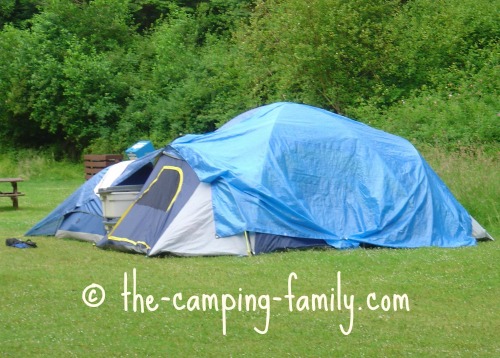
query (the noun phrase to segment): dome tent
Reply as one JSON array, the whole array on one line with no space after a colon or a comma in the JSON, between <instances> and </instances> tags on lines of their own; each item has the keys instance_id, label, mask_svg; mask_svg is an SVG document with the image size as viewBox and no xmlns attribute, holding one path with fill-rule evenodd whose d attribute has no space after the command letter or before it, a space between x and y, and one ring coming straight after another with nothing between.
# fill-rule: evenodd
<instances>
[{"instance_id":1,"label":"dome tent","mask_svg":"<svg viewBox=\"0 0 500 358\"><path fill-rule=\"evenodd\" d=\"M145 253L150 256L166 253L181 255L244 255L290 248L321 246L340 248L356 248L363 244L395 248L411 248L428 246L451 247L475 245L476 240L472 235L472 219L418 152L408 141L352 120L315 107L292 103L276 103L245 112L214 132L200 135L186 135L174 141L163 152L135 202L98 246Z\"/></svg>"},{"instance_id":2,"label":"dome tent","mask_svg":"<svg viewBox=\"0 0 500 358\"><path fill-rule=\"evenodd\" d=\"M23 235L26 236L55 236L61 238L71 238L86 241L94 242L100 240L106 234L103 222L102 213L102 209L99 198L96 194L94 190L109 170L109 166L96 174L82 185L44 218L37 223Z\"/></svg>"},{"instance_id":3,"label":"dome tent","mask_svg":"<svg viewBox=\"0 0 500 358\"><path fill-rule=\"evenodd\" d=\"M27 231L23 236L55 236L59 238L67 238L93 242L99 242L106 233L103 214L103 209L99 194L99 189L111 186L143 185L153 168L152 160L158 155L159 151L135 161L124 161L105 168L100 171L84 183L44 218Z\"/></svg>"}]
</instances>

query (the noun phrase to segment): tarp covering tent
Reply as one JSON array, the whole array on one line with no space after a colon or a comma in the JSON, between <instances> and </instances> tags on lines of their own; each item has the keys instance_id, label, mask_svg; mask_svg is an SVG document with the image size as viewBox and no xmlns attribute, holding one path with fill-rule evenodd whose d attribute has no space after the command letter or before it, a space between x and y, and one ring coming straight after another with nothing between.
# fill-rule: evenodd
<instances>
[{"instance_id":1,"label":"tarp covering tent","mask_svg":"<svg viewBox=\"0 0 500 358\"><path fill-rule=\"evenodd\" d=\"M319 246L347 248L369 245L398 248L412 248L426 246L453 247L475 245L476 241L472 234L472 219L413 146L406 140L322 109L293 103L276 103L251 110L235 118L216 131L201 135L189 135L176 139L164 152L134 204L98 246L145 253L150 256L165 253L188 255L246 254L272 251L280 249Z\"/></svg>"},{"instance_id":2,"label":"tarp covering tent","mask_svg":"<svg viewBox=\"0 0 500 358\"><path fill-rule=\"evenodd\" d=\"M98 189L112 186L138 184L143 184L153 169L152 159L158 155L159 150L149 156L136 161L124 161L103 169L83 184L65 200L43 219L35 224L24 236L55 236L61 238L70 238L94 242L101 240L106 233L101 202L98 195Z\"/></svg>"}]
</instances>

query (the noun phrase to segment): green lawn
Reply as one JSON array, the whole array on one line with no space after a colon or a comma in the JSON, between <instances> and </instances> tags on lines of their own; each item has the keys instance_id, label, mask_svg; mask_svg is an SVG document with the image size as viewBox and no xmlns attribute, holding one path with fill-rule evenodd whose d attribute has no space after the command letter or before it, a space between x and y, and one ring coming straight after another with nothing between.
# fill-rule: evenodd
<instances>
[{"instance_id":1,"label":"green lawn","mask_svg":"<svg viewBox=\"0 0 500 358\"><path fill-rule=\"evenodd\" d=\"M47 237L37 237L38 248L21 250L0 245L0 357L51 356L59 357L122 356L280 356L306 357L329 356L436 356L491 357L500 355L498 333L500 326L500 247L497 241L480 243L475 247L451 249L427 248L408 250L373 249L286 252L247 257L147 258L143 256L101 250L88 243ZM32 176L19 186L27 195L20 199L20 210L14 211L8 198L0 200L0 238L19 237L82 183L82 178L76 166L71 169L78 174L67 175L54 169L46 173ZM477 201L489 202L490 208L477 206L478 220L491 220L487 229L499 238L498 212L496 208L498 188L494 188L493 195L482 192ZM99 307L92 308L83 302L82 293L92 284L97 284L105 290L105 299ZM204 294L218 299L218 310L203 305ZM98 302L99 291L86 290L88 301ZM292 273L291 288L294 297L291 310L288 301L289 278ZM321 294L326 298L327 310L314 299ZM442 164L439 169L448 179L454 176ZM491 178L498 174L497 165L488 168ZM250 303L247 308L245 298L256 298L255 307ZM124 274L130 295L124 295ZM133 289L133 269L136 273L135 299ZM395 299L399 309L384 310L393 304ZM380 306L372 311L367 303ZM341 300L339 309L337 298L339 287ZM401 307L399 298L409 305ZM140 312L141 300L144 304L144 312Z\"/></svg>"}]
</instances>

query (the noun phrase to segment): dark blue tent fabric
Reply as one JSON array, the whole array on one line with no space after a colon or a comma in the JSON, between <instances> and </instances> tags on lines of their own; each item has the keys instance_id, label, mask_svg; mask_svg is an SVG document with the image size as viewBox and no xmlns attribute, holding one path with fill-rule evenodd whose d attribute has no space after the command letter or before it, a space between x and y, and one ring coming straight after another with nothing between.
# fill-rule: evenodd
<instances>
[{"instance_id":1,"label":"dark blue tent fabric","mask_svg":"<svg viewBox=\"0 0 500 358\"><path fill-rule=\"evenodd\" d=\"M82 232L89 234L104 235L105 231L102 214L99 215L97 211L91 208L87 205L84 206L73 211L65 215L64 219L57 230L61 230L67 232ZM92 201L87 203L92 205L90 206L94 206L95 202Z\"/></svg>"},{"instance_id":2,"label":"dark blue tent fabric","mask_svg":"<svg viewBox=\"0 0 500 358\"><path fill-rule=\"evenodd\" d=\"M136 252L148 253L165 230L177 216L196 188L199 183L196 175L187 162L170 154L161 157L139 194L136 202L118 222L109 234L96 244L101 248L111 248L119 250L128 248Z\"/></svg>"},{"instance_id":3,"label":"dark blue tent fabric","mask_svg":"<svg viewBox=\"0 0 500 358\"><path fill-rule=\"evenodd\" d=\"M57 230L79 231L83 231L90 234L105 235L105 229L103 223L102 212L102 208L99 197L94 193L94 189L108 170L106 167L83 184L64 201L43 219L32 227L24 236L52 236L56 234Z\"/></svg>"},{"instance_id":4,"label":"dark blue tent fabric","mask_svg":"<svg viewBox=\"0 0 500 358\"><path fill-rule=\"evenodd\" d=\"M104 176L108 172L109 168L104 168L83 184L55 209L28 231L24 236L50 236L55 235L58 230L73 232L79 232L89 234L94 234L103 236L106 234L102 216L103 214L101 201L94 191L94 189ZM113 181L112 186L127 185L143 185L153 170L154 162L161 154L161 150L157 150L128 164L124 171Z\"/></svg>"},{"instance_id":5,"label":"dark blue tent fabric","mask_svg":"<svg viewBox=\"0 0 500 358\"><path fill-rule=\"evenodd\" d=\"M292 103L276 103L255 109L239 116L215 132L202 135L188 135L177 139L171 145L193 168L201 181L211 183L216 231L220 237L235 235L245 231L264 233L289 237L325 240L329 245L339 248L357 247L362 243L380 246L406 248L426 246L452 247L474 245L476 241L472 236L471 218L417 151L408 141L352 120L315 107Z\"/></svg>"},{"instance_id":6,"label":"dark blue tent fabric","mask_svg":"<svg viewBox=\"0 0 500 358\"><path fill-rule=\"evenodd\" d=\"M260 233L256 233L255 238L255 242L254 253L256 254L265 253L282 250L294 249L317 248L329 247L325 240L317 239L308 239L288 237L276 235L264 234Z\"/></svg>"}]
</instances>

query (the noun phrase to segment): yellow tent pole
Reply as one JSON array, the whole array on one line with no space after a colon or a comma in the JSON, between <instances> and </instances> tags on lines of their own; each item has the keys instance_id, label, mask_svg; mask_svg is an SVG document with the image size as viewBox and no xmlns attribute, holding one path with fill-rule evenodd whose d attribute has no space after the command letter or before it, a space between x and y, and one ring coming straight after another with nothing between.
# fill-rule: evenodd
<instances>
[{"instance_id":1,"label":"yellow tent pole","mask_svg":"<svg viewBox=\"0 0 500 358\"><path fill-rule=\"evenodd\" d=\"M244 231L245 241L246 241L247 249L248 256L252 256L253 255L251 249L250 241L249 239L248 232L246 231Z\"/></svg>"}]
</instances>

